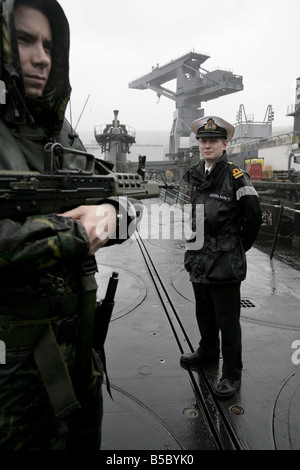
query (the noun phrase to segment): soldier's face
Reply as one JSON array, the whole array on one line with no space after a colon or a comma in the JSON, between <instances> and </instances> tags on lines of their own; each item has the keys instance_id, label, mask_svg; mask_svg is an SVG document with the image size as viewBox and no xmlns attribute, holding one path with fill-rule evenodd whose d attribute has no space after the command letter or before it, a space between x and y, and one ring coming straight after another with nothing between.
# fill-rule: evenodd
<instances>
[{"instance_id":1,"label":"soldier's face","mask_svg":"<svg viewBox=\"0 0 300 470\"><path fill-rule=\"evenodd\" d=\"M198 143L199 149L201 155L205 160L208 166L212 166L217 159L222 155L227 146L228 141L221 138L214 138L204 137L198 139Z\"/></svg>"},{"instance_id":2,"label":"soldier's face","mask_svg":"<svg viewBox=\"0 0 300 470\"><path fill-rule=\"evenodd\" d=\"M45 15L36 9L23 5L17 5L14 11L14 18L20 59L25 89L26 96L37 97L42 95L48 80L50 74L52 61L51 59L52 41L52 35L49 22Z\"/></svg>"}]
</instances>

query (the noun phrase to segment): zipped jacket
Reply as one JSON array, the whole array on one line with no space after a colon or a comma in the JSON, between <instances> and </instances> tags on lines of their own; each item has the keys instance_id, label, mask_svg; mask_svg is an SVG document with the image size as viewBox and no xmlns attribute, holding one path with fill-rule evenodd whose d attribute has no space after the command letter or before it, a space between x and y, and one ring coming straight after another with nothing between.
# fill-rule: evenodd
<instances>
[{"instance_id":1,"label":"zipped jacket","mask_svg":"<svg viewBox=\"0 0 300 470\"><path fill-rule=\"evenodd\" d=\"M94 318L98 286L94 274L97 270L96 258L88 256L90 245L85 228L78 220L53 214L20 215L3 218L0 205L0 340L5 343L7 350L7 363L5 368L0 368L0 409L4 411L0 425L0 447L9 445L13 448L23 448L22 432L29 435L31 430L45 429L52 433L54 428L49 424L56 417L60 418L79 407L79 401L97 397L96 386L102 382L101 361L97 360L97 367L92 366L92 343L95 331ZM44 149L46 144L57 142L66 147L83 150L83 145L64 117L71 90L69 82L69 27L64 12L56 0L27 0L26 5L38 6L47 17L51 26L53 47L51 72L43 96L35 98L26 97L24 87L13 16L14 0L0 0L0 78L6 85L6 103L0 105L0 179L2 170L31 171L44 171ZM66 169L84 168L84 161L78 156L68 152L62 166ZM99 404L97 398L96 415ZM7 444L10 439L15 442Z\"/></svg>"},{"instance_id":2,"label":"zipped jacket","mask_svg":"<svg viewBox=\"0 0 300 470\"><path fill-rule=\"evenodd\" d=\"M185 268L190 274L191 282L201 282L207 284L212 284L239 282L245 279L247 267L245 252L251 248L255 240L261 225L262 217L258 194L254 188L247 173L228 161L226 150L221 157L216 161L209 174L205 177L205 161L201 160L199 164L188 170L182 179L191 186L191 197L192 211L191 215L192 229L196 235L187 243L187 249L185 255ZM197 220L197 207L204 207L204 222ZM203 223L204 235L200 246L199 236L202 228L196 225Z\"/></svg>"}]
</instances>

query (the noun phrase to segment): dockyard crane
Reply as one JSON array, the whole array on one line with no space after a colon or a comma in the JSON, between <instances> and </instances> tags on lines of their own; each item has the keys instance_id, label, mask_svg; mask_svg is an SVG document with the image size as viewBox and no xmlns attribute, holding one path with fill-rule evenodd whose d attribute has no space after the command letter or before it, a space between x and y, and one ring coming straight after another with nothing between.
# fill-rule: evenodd
<instances>
[{"instance_id":1,"label":"dockyard crane","mask_svg":"<svg viewBox=\"0 0 300 470\"><path fill-rule=\"evenodd\" d=\"M129 83L129 88L142 90L149 89L154 91L159 97L164 96L176 102L176 110L174 113L172 128L170 134L169 154L176 154L180 146L180 137L190 137L190 128L192 121L204 115L204 111L201 107L201 103L218 98L225 95L243 90L243 80L242 76L236 75L229 71L218 69L210 72L201 66L210 56L192 51L162 66L153 67L151 72ZM176 91L173 91L163 85L174 79L176 80Z\"/></svg>"}]
</instances>

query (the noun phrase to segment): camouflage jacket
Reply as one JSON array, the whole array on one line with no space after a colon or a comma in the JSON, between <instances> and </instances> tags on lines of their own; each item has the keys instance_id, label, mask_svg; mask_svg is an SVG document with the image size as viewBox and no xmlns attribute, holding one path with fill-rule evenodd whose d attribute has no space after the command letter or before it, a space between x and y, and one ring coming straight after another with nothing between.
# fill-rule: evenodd
<instances>
[{"instance_id":1,"label":"camouflage jacket","mask_svg":"<svg viewBox=\"0 0 300 470\"><path fill-rule=\"evenodd\" d=\"M79 150L85 150L82 143L64 117L71 90L69 79L69 25L61 6L54 0L44 0L38 5L49 20L52 32L52 64L50 76L42 97L33 98L25 96L24 85L13 16L15 0L1 0L0 4L1 12L0 57L0 77L6 87L6 103L0 105L0 170L44 171L44 146L50 142L57 142L64 146ZM52 295L48 290L48 275L59 277L67 271L67 279L75 272L79 262L85 259L89 249L88 237L82 225L78 222L52 214L45 214L16 220L10 219L1 220L1 204L0 206L0 271L2 283L1 302L6 304L8 296L15 301L14 290L19 296L23 287L24 295ZM81 168L83 161L81 156L66 154L64 164L64 168Z\"/></svg>"},{"instance_id":2,"label":"camouflage jacket","mask_svg":"<svg viewBox=\"0 0 300 470\"><path fill-rule=\"evenodd\" d=\"M57 272L68 267L74 272L74 265L86 258L89 248L89 240L82 224L70 218L61 217L55 214L46 214L27 217L22 220L0 219L0 273L4 283L2 301L12 294L12 290L16 289L20 292L21 285L28 286L24 291L25 296L41 291L43 284L43 277L48 270ZM41 170L44 152L43 147L44 139L31 141L29 139L22 141L9 132L4 123L0 121L0 138L3 143L0 152L0 166L10 168L13 161L14 169L27 171L30 169ZM58 140L64 145L67 145L68 125L66 122ZM72 165L80 165L79 158L76 164L72 159ZM77 148L84 149L78 141ZM5 165L6 160L10 160L10 165ZM10 282L14 279L13 286Z\"/></svg>"},{"instance_id":3,"label":"camouflage jacket","mask_svg":"<svg viewBox=\"0 0 300 470\"><path fill-rule=\"evenodd\" d=\"M0 449L48 449L58 435L56 419L79 407L85 390L92 390L96 380L100 385L102 380L101 367L91 370L91 345L94 331L93 316L96 298L96 285L93 274L82 273L83 266L88 259L89 241L83 225L73 219L51 214L2 218L0 213L0 339L7 348L6 364L0 366ZM0 105L0 170L42 171L44 163L44 146L50 142L59 142L65 147L83 149L80 140L74 136L70 125L64 120L65 110L70 96L69 71L69 28L67 20L59 4L54 0L41 0L39 5L51 25L53 44L51 73L42 97L30 98L25 96L23 79L15 33L13 12L15 0L0 0L1 27L0 42L0 78L6 85L6 103ZM81 159L67 155L63 167L80 168Z\"/></svg>"}]
</instances>

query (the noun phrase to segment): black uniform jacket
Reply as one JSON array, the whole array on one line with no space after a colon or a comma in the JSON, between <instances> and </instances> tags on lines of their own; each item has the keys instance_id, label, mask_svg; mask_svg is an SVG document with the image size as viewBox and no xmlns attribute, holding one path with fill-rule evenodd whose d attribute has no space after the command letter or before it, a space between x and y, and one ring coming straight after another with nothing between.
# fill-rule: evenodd
<instances>
[{"instance_id":1,"label":"black uniform jacket","mask_svg":"<svg viewBox=\"0 0 300 470\"><path fill-rule=\"evenodd\" d=\"M261 225L262 215L258 195L253 186L247 173L228 161L227 153L225 151L214 165L208 176L205 177L205 161L201 160L199 164L189 169L183 177L184 181L191 185L192 221L192 230L195 235L187 245L185 256L185 268L190 274L190 281L211 284L239 282L245 279L247 266L245 252L250 249L255 240ZM196 211L203 204L204 208L204 221L202 225L204 229L204 242L199 243L201 231L201 222L197 220Z\"/></svg>"}]
</instances>

